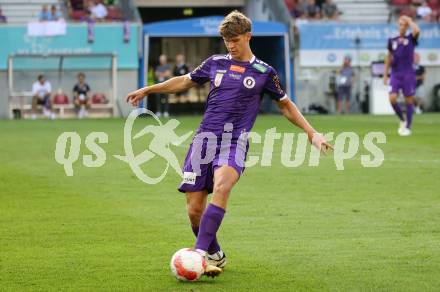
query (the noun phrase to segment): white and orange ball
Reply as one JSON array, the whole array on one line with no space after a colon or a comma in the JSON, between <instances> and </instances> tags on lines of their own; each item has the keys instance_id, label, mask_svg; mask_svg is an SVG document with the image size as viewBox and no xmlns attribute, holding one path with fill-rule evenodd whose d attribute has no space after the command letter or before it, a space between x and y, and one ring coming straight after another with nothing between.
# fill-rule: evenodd
<instances>
[{"instance_id":1,"label":"white and orange ball","mask_svg":"<svg viewBox=\"0 0 440 292\"><path fill-rule=\"evenodd\" d=\"M171 259L170 266L172 273L178 280L183 281L195 281L199 279L204 272L206 267L206 263L205 259L202 255L190 248L184 248L179 250L173 255Z\"/></svg>"}]
</instances>

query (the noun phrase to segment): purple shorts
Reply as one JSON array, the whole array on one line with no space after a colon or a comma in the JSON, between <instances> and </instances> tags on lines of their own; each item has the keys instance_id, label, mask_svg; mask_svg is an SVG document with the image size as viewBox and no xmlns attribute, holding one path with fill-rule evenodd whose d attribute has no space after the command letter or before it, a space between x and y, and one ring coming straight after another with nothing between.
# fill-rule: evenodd
<instances>
[{"instance_id":1,"label":"purple shorts","mask_svg":"<svg viewBox=\"0 0 440 292\"><path fill-rule=\"evenodd\" d=\"M226 165L233 167L240 176L244 172L245 166L244 167L248 146L247 139L245 142L241 141L236 138L231 139L230 143L226 143L222 146L220 141L209 141L205 138L202 142L195 137L191 144L184 163L183 170L183 180L178 189L181 193L206 190L211 194L213 190L213 185L214 173L217 168L221 166Z\"/></svg>"},{"instance_id":2,"label":"purple shorts","mask_svg":"<svg viewBox=\"0 0 440 292\"><path fill-rule=\"evenodd\" d=\"M399 73L395 74L392 74L390 80L390 87L391 85L390 93L394 93L398 94L401 89L403 91L402 92L405 97L414 96L415 92L416 84L416 78L415 74L409 73Z\"/></svg>"}]
</instances>

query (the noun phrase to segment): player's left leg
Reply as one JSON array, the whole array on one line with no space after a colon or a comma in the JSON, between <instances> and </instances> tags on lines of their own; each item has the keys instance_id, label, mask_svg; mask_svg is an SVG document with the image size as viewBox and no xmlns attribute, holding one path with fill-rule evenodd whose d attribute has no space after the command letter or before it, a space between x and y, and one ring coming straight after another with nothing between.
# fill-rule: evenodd
<instances>
[{"instance_id":1,"label":"player's left leg","mask_svg":"<svg viewBox=\"0 0 440 292\"><path fill-rule=\"evenodd\" d=\"M217 168L214 172L214 185L212 198L210 203L205 210L200 221L200 226L195 248L201 253L205 255L210 245L214 239L223 219L229 195L233 187L240 177L236 169L228 165L224 165ZM220 273L213 271L213 274L207 274L211 276L216 276Z\"/></svg>"},{"instance_id":2,"label":"player's left leg","mask_svg":"<svg viewBox=\"0 0 440 292\"><path fill-rule=\"evenodd\" d=\"M403 93L405 97L406 111L406 128L402 131L401 135L404 136L409 136L411 133L412 120L414 111L413 98L413 97L415 93L416 84L416 80L415 75L409 75L405 77L405 82L402 89Z\"/></svg>"},{"instance_id":3,"label":"player's left leg","mask_svg":"<svg viewBox=\"0 0 440 292\"><path fill-rule=\"evenodd\" d=\"M402 131L401 135L403 136L407 136L411 135L411 131L412 121L414 110L413 100L413 96L405 96L406 110L406 127L404 131Z\"/></svg>"}]
</instances>

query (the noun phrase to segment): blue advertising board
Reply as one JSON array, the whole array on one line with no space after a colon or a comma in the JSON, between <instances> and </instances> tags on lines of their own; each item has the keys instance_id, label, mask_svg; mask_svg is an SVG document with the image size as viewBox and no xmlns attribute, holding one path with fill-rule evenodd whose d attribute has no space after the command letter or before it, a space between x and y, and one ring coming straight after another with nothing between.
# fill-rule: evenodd
<instances>
[{"instance_id":1,"label":"blue advertising board","mask_svg":"<svg viewBox=\"0 0 440 292\"><path fill-rule=\"evenodd\" d=\"M397 35L397 26L394 24L355 24L333 23L319 23L307 23L299 25L300 37L300 66L339 66L342 62L344 56L349 55L353 58L353 63L365 66L370 65L372 61L383 60L387 52L387 39ZM436 24L420 23L421 33L417 50L421 57L421 63L425 65L440 65L439 51L440 49L440 26Z\"/></svg>"}]
</instances>

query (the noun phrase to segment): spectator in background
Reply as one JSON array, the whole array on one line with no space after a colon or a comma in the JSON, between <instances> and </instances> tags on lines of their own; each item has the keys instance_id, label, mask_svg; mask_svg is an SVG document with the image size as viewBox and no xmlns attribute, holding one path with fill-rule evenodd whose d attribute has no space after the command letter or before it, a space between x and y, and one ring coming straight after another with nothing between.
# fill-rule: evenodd
<instances>
[{"instance_id":1,"label":"spectator in background","mask_svg":"<svg viewBox=\"0 0 440 292\"><path fill-rule=\"evenodd\" d=\"M332 0L326 0L324 4L322 5L322 9L323 17L325 17L327 19L333 20L337 20L340 13L336 4L332 2L334 1Z\"/></svg>"},{"instance_id":2,"label":"spectator in background","mask_svg":"<svg viewBox=\"0 0 440 292\"><path fill-rule=\"evenodd\" d=\"M424 105L423 102L425 99L426 95L424 82L425 78L425 67L422 65L420 65L420 55L416 53L414 55L414 68L416 75L416 89L414 101L415 108L415 112L418 114L422 113L424 109Z\"/></svg>"},{"instance_id":3,"label":"spectator in background","mask_svg":"<svg viewBox=\"0 0 440 292\"><path fill-rule=\"evenodd\" d=\"M33 83L32 88L32 96L33 94L32 103L32 119L36 119L37 108L38 104L43 106L43 114L49 118L54 119L56 115L52 111L52 102L50 98L52 89L50 82L45 79L44 75L40 74L42 75L38 75L38 80Z\"/></svg>"},{"instance_id":4,"label":"spectator in background","mask_svg":"<svg viewBox=\"0 0 440 292\"><path fill-rule=\"evenodd\" d=\"M47 5L43 5L41 10L39 14L39 21L49 21L51 17L51 15L48 9L48 6Z\"/></svg>"},{"instance_id":5,"label":"spectator in background","mask_svg":"<svg viewBox=\"0 0 440 292\"><path fill-rule=\"evenodd\" d=\"M337 113L340 114L342 113L342 103L345 99L345 113L349 113L350 101L352 93L352 86L354 83L354 70L351 65L351 57L347 55L344 59L342 67L338 71L338 86Z\"/></svg>"},{"instance_id":6,"label":"spectator in background","mask_svg":"<svg viewBox=\"0 0 440 292\"><path fill-rule=\"evenodd\" d=\"M63 18L63 17L60 11L58 11L56 6L54 5L52 5L51 8L48 19L50 21L57 21Z\"/></svg>"},{"instance_id":7,"label":"spectator in background","mask_svg":"<svg viewBox=\"0 0 440 292\"><path fill-rule=\"evenodd\" d=\"M321 13L320 9L316 4L316 0L309 0L307 1L306 12L308 19L320 19L321 17Z\"/></svg>"},{"instance_id":8,"label":"spectator in background","mask_svg":"<svg viewBox=\"0 0 440 292\"><path fill-rule=\"evenodd\" d=\"M296 18L300 18L304 16L308 17L307 16L306 13L306 9L307 5L306 0L296 0L295 2L294 9L292 15Z\"/></svg>"},{"instance_id":9,"label":"spectator in background","mask_svg":"<svg viewBox=\"0 0 440 292\"><path fill-rule=\"evenodd\" d=\"M159 56L159 66L156 68L155 73L155 79L158 84L167 80L171 77L171 65L167 63L167 56L163 54ZM169 98L168 94L156 94L156 114L159 118L163 115L165 117L169 117L169 105L168 98Z\"/></svg>"},{"instance_id":10,"label":"spectator in background","mask_svg":"<svg viewBox=\"0 0 440 292\"><path fill-rule=\"evenodd\" d=\"M5 17L2 13L1 7L0 9L0 23L7 23L7 20L6 15Z\"/></svg>"},{"instance_id":11,"label":"spectator in background","mask_svg":"<svg viewBox=\"0 0 440 292\"><path fill-rule=\"evenodd\" d=\"M185 60L185 56L182 54L177 54L175 58L175 62L176 62L175 66L173 70L173 76L181 76L185 75L189 73L189 67L186 65ZM186 92L182 92L176 93L177 98L178 97L187 97L188 93L188 91L184 91Z\"/></svg>"},{"instance_id":12,"label":"spectator in background","mask_svg":"<svg viewBox=\"0 0 440 292\"><path fill-rule=\"evenodd\" d=\"M429 22L431 21L431 17L433 12L431 8L428 5L427 1L423 1L421 5L417 9L417 18Z\"/></svg>"},{"instance_id":13,"label":"spectator in background","mask_svg":"<svg viewBox=\"0 0 440 292\"><path fill-rule=\"evenodd\" d=\"M101 2L97 2L92 0L92 1L89 2L88 10L89 10L91 14L91 18L94 20L100 21L104 20L108 13L107 9Z\"/></svg>"},{"instance_id":14,"label":"spectator in background","mask_svg":"<svg viewBox=\"0 0 440 292\"><path fill-rule=\"evenodd\" d=\"M85 77L86 77L84 73L80 72L77 76L78 80L77 84L74 86L73 91L73 99L75 107L77 111L77 115L80 119L89 115L87 110L90 108L90 87L85 81Z\"/></svg>"}]
</instances>

